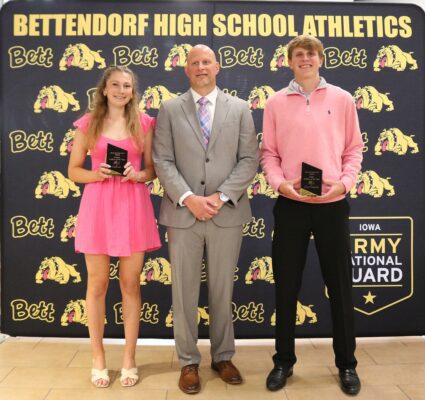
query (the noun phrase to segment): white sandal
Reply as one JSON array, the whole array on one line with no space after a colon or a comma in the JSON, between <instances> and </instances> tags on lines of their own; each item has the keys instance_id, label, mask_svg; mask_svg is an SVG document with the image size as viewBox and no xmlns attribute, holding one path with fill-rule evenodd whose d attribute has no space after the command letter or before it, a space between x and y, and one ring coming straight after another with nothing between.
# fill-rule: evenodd
<instances>
[{"instance_id":1,"label":"white sandal","mask_svg":"<svg viewBox=\"0 0 425 400\"><path fill-rule=\"evenodd\" d=\"M91 381L93 385L97 388L105 388L109 387L110 379L107 368L100 370L101 369L92 368L91 371ZM101 384L99 380L104 380L106 383Z\"/></svg>"},{"instance_id":2,"label":"white sandal","mask_svg":"<svg viewBox=\"0 0 425 400\"><path fill-rule=\"evenodd\" d=\"M122 368L121 371L120 382L123 387L130 387L135 386L139 379L138 373L138 369L136 368L132 368L128 369ZM128 383L124 382L128 379L130 379L134 380L134 382Z\"/></svg>"}]
</instances>

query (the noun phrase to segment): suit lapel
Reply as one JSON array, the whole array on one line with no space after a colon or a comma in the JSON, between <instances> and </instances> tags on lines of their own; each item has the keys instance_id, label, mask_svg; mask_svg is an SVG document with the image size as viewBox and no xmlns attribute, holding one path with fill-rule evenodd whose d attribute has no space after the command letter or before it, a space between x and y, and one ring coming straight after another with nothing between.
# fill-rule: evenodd
<instances>
[{"instance_id":1,"label":"suit lapel","mask_svg":"<svg viewBox=\"0 0 425 400\"><path fill-rule=\"evenodd\" d=\"M226 118L230 107L228 100L221 90L218 90L218 92L213 122L208 149L209 150L212 148L217 138L221 133L222 129L222 125Z\"/></svg>"},{"instance_id":2,"label":"suit lapel","mask_svg":"<svg viewBox=\"0 0 425 400\"><path fill-rule=\"evenodd\" d=\"M198 118L195 104L193 98L192 94L189 90L180 97L182 101L181 105L184 113L195 135L199 141L202 147L204 148L204 140L200 125Z\"/></svg>"}]
</instances>

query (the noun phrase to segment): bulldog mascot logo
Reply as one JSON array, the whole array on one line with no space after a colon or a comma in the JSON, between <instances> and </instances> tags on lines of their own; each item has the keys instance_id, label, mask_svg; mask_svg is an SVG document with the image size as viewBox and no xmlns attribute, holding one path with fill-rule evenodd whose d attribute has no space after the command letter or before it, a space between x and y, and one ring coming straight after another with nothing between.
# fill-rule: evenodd
<instances>
[{"instance_id":1,"label":"bulldog mascot logo","mask_svg":"<svg viewBox=\"0 0 425 400\"><path fill-rule=\"evenodd\" d=\"M149 181L145 183L148 188L148 189L152 195L157 195L155 196L163 197L164 193L164 190L158 178L153 179L155 180Z\"/></svg>"},{"instance_id":2,"label":"bulldog mascot logo","mask_svg":"<svg viewBox=\"0 0 425 400\"><path fill-rule=\"evenodd\" d=\"M256 174L253 181L250 185L247 190L248 198L251 199L256 195L264 195L271 198L277 198L278 194L273 190L271 186L268 185L264 176L264 173L261 172Z\"/></svg>"},{"instance_id":3,"label":"bulldog mascot logo","mask_svg":"<svg viewBox=\"0 0 425 400\"><path fill-rule=\"evenodd\" d=\"M60 113L66 112L69 106L73 106L72 111L76 111L80 110L79 101L74 98L75 92L70 93L66 93L62 88L56 85L52 85L47 87L43 86L38 95L36 100L34 104L34 113L40 113L46 109L52 109Z\"/></svg>"},{"instance_id":4,"label":"bulldog mascot logo","mask_svg":"<svg viewBox=\"0 0 425 400\"><path fill-rule=\"evenodd\" d=\"M81 277L79 272L75 268L78 264L66 264L64 260L59 257L52 257L48 258L46 257L41 263L37 272L35 276L35 283L40 284L47 280L52 280L60 284L64 284L68 283L70 278L74 278L72 282L77 283L81 282Z\"/></svg>"},{"instance_id":5,"label":"bulldog mascot logo","mask_svg":"<svg viewBox=\"0 0 425 400\"><path fill-rule=\"evenodd\" d=\"M317 315L316 313L312 311L313 304L308 306L302 304L301 302L297 301L296 318L296 325L303 325L306 321L307 320L310 324L314 324L318 322ZM276 312L274 312L271 318L271 325L274 326L276 325Z\"/></svg>"},{"instance_id":6,"label":"bulldog mascot logo","mask_svg":"<svg viewBox=\"0 0 425 400\"><path fill-rule=\"evenodd\" d=\"M96 51L92 51L87 45L80 43L74 44L76 45L69 44L65 50L59 63L59 70L64 71L72 67L76 67L80 68L84 70L92 70L95 64L98 63L97 69L101 69L106 68L106 64L104 58L100 56L101 50Z\"/></svg>"},{"instance_id":7,"label":"bulldog mascot logo","mask_svg":"<svg viewBox=\"0 0 425 400\"><path fill-rule=\"evenodd\" d=\"M402 131L397 128L389 128L391 129L386 129L381 132L378 138L378 140L375 146L375 155L379 156L388 151L393 152L399 155L405 155L409 149L411 149L410 153L414 154L419 152L418 144L413 141L414 135L406 136Z\"/></svg>"},{"instance_id":8,"label":"bulldog mascot logo","mask_svg":"<svg viewBox=\"0 0 425 400\"><path fill-rule=\"evenodd\" d=\"M197 318L198 326L202 321L204 326L208 326L209 324L209 315L207 311L208 307L206 306L204 307L198 307L198 313ZM166 327L173 327L173 311L171 307L170 310L166 317L165 322Z\"/></svg>"},{"instance_id":9,"label":"bulldog mascot logo","mask_svg":"<svg viewBox=\"0 0 425 400\"><path fill-rule=\"evenodd\" d=\"M80 197L81 193L79 187L70 180L64 177L61 172L57 171L52 171L48 172L44 172L39 181L37 186L35 190L35 198L40 199L47 195L53 195L62 199L68 197L70 191L74 192L72 196L75 197Z\"/></svg>"},{"instance_id":10,"label":"bulldog mascot logo","mask_svg":"<svg viewBox=\"0 0 425 400\"><path fill-rule=\"evenodd\" d=\"M172 47L165 61L164 66L166 71L171 71L177 67L185 67L187 60L187 56L192 47L190 44L183 44L177 45L177 44Z\"/></svg>"},{"instance_id":11,"label":"bulldog mascot logo","mask_svg":"<svg viewBox=\"0 0 425 400\"><path fill-rule=\"evenodd\" d=\"M171 268L170 264L164 257L159 257L154 259L150 259L145 263L140 276L140 284L145 286L148 282L155 281L159 282L165 285L171 285Z\"/></svg>"},{"instance_id":12,"label":"bulldog mascot logo","mask_svg":"<svg viewBox=\"0 0 425 400\"><path fill-rule=\"evenodd\" d=\"M356 198L362 194L367 194L375 198L380 198L384 193L384 191L388 191L387 196L394 196L395 192L394 188L389 182L389 177L385 178L381 178L374 170L369 170L365 172L360 172L357 178L356 183L350 191L350 198Z\"/></svg>"},{"instance_id":13,"label":"bulldog mascot logo","mask_svg":"<svg viewBox=\"0 0 425 400\"><path fill-rule=\"evenodd\" d=\"M384 94L379 92L372 86L366 86L362 87L359 87L355 92L353 96L357 109L364 109L369 110L375 113L381 112L384 106L386 106L385 111L393 111L394 109L393 103L388 97L389 93Z\"/></svg>"},{"instance_id":14,"label":"bulldog mascot logo","mask_svg":"<svg viewBox=\"0 0 425 400\"><path fill-rule=\"evenodd\" d=\"M82 299L72 300L67 304L63 314L61 318L61 326L68 326L72 323L79 323L86 326L88 325L87 318L86 305L86 301Z\"/></svg>"},{"instance_id":15,"label":"bulldog mascot logo","mask_svg":"<svg viewBox=\"0 0 425 400\"><path fill-rule=\"evenodd\" d=\"M75 238L75 229L77 220L77 216L71 215L67 218L67 219L61 232L60 237L62 242L68 242L70 238Z\"/></svg>"},{"instance_id":16,"label":"bulldog mascot logo","mask_svg":"<svg viewBox=\"0 0 425 400\"><path fill-rule=\"evenodd\" d=\"M409 63L410 66L409 69L414 70L418 69L417 61L412 57L412 52L407 53L401 50L398 46L394 45L390 45L388 46L382 46L378 52L375 60L373 65L374 71L378 72L385 68L391 68L397 71L404 71Z\"/></svg>"},{"instance_id":17,"label":"bulldog mascot logo","mask_svg":"<svg viewBox=\"0 0 425 400\"><path fill-rule=\"evenodd\" d=\"M275 283L273 275L272 261L271 257L266 256L259 258L255 258L251 264L245 276L245 283L250 286L255 281L259 280L263 280L271 284Z\"/></svg>"},{"instance_id":18,"label":"bulldog mascot logo","mask_svg":"<svg viewBox=\"0 0 425 400\"><path fill-rule=\"evenodd\" d=\"M275 93L275 92L270 86L264 85L262 86L253 88L250 93L248 99L249 108L252 110L260 109L264 109L266 102L267 98L269 97Z\"/></svg>"},{"instance_id":19,"label":"bulldog mascot logo","mask_svg":"<svg viewBox=\"0 0 425 400\"><path fill-rule=\"evenodd\" d=\"M59 149L61 157L62 156L66 156L71 153L72 148L75 135L75 130L71 129L69 129L65 134L64 138L61 144Z\"/></svg>"},{"instance_id":20,"label":"bulldog mascot logo","mask_svg":"<svg viewBox=\"0 0 425 400\"><path fill-rule=\"evenodd\" d=\"M141 100L139 106L140 111L145 112L150 109L159 109L162 102L167 100L178 96L178 94L173 93L168 90L165 86L159 85L151 87L149 86L144 92Z\"/></svg>"},{"instance_id":21,"label":"bulldog mascot logo","mask_svg":"<svg viewBox=\"0 0 425 400\"><path fill-rule=\"evenodd\" d=\"M285 67L289 67L288 61L287 46L287 45L282 46L281 44L276 50L270 63L270 70L272 71L276 71L280 68Z\"/></svg>"}]
</instances>

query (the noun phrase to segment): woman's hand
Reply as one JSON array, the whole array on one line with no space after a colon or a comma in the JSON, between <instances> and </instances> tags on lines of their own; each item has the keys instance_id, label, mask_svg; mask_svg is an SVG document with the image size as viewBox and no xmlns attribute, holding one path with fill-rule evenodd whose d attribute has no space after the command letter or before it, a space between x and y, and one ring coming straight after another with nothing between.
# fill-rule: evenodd
<instances>
[{"instance_id":1,"label":"woman's hand","mask_svg":"<svg viewBox=\"0 0 425 400\"><path fill-rule=\"evenodd\" d=\"M144 171L136 171L131 163L132 162L127 162L124 167L125 168L124 173L124 178L121 180L122 182L131 181L135 183L140 182L144 182L146 181L146 177Z\"/></svg>"},{"instance_id":2,"label":"woman's hand","mask_svg":"<svg viewBox=\"0 0 425 400\"><path fill-rule=\"evenodd\" d=\"M112 177L111 172L110 165L109 165L105 163L101 163L99 167L96 172L97 176L97 181L104 181L105 179L109 179Z\"/></svg>"}]
</instances>

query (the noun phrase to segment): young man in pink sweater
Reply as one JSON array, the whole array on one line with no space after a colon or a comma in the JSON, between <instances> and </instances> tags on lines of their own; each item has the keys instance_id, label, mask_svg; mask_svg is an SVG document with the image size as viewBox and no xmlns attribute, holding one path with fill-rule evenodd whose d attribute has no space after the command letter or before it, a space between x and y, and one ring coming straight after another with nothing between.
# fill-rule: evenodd
<instances>
[{"instance_id":1,"label":"young man in pink sweater","mask_svg":"<svg viewBox=\"0 0 425 400\"><path fill-rule=\"evenodd\" d=\"M356 372L354 317L352 298L352 274L349 226L349 205L344 196L354 184L361 166L363 145L354 103L350 94L338 87L329 84L318 74L323 61L323 44L316 38L305 34L292 39L288 45L288 63L294 74L294 78L287 87L279 91L267 101L263 118L262 168L270 185L280 194L274 208L275 224L272 251L276 296L276 353L273 357L274 367L267 379L267 389L278 390L284 386L288 377L292 375L296 360L295 345L296 306L311 233L313 234L323 277L328 290L331 305L335 362L338 368L341 388L345 393L355 395L360 391L360 381ZM307 163L322 171L321 194L315 197L300 194L302 163Z\"/></svg>"}]
</instances>

